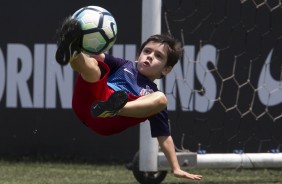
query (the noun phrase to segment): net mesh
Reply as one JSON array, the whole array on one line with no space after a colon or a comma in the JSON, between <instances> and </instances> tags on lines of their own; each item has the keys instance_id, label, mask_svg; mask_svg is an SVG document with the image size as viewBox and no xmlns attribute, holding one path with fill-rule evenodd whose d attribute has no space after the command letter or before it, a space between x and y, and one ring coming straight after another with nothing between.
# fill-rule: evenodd
<instances>
[{"instance_id":1,"label":"net mesh","mask_svg":"<svg viewBox=\"0 0 282 184\"><path fill-rule=\"evenodd\" d=\"M162 31L167 32L182 41L184 48L184 56L169 75L162 81L162 88L168 97L170 118L172 131L178 149L185 150L213 152L257 152L278 152L282 143L282 83L282 51L282 21L282 6L280 0L191 0L187 1L181 0L175 1L163 0L163 16Z\"/></svg>"}]
</instances>

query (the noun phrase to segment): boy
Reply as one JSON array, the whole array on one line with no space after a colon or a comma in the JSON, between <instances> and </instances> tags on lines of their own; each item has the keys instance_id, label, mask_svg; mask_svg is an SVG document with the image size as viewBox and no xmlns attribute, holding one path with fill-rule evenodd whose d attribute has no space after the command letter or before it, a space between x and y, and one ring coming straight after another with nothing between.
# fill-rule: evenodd
<instances>
[{"instance_id":1,"label":"boy","mask_svg":"<svg viewBox=\"0 0 282 184\"><path fill-rule=\"evenodd\" d=\"M60 33L60 37L58 41L58 49L56 53L56 59L59 64L63 65L70 63L73 70L79 74L76 82L73 97L73 110L81 121L96 133L103 135L111 135L122 131L130 127L138 124L148 119L150 120L151 130L152 137L156 137L171 166L174 176L195 180L201 180L202 176L191 174L182 170L181 169L177 160L173 141L170 132L166 107L167 103L167 99L163 93L158 91L156 84L153 81L164 76L172 70L182 53L182 49L179 43L171 37L166 35L156 35L152 36L145 42L141 46L136 63L136 69L131 61L120 59L103 53L98 55L91 55L90 57L83 53L80 48L81 42L81 31L79 22L71 18L67 18L63 24Z\"/></svg>"}]
</instances>

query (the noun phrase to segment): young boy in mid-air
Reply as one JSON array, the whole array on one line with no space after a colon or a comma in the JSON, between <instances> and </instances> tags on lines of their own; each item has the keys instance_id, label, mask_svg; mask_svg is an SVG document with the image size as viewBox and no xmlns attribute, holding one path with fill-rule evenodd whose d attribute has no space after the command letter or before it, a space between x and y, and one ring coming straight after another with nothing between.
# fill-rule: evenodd
<instances>
[{"instance_id":1,"label":"young boy in mid-air","mask_svg":"<svg viewBox=\"0 0 282 184\"><path fill-rule=\"evenodd\" d=\"M72 104L74 112L82 122L95 132L101 135L110 135L115 134L149 119L151 128L151 133L152 137L157 137L158 142L170 165L174 176L195 180L201 180L203 176L188 173L180 168L175 151L175 149L168 122L167 100L164 94L158 90L156 85L153 81L162 77L169 73L182 55L183 50L180 43L168 35L154 35L142 44L135 62L136 68L134 66L133 62L111 56L103 53L98 55L94 55L88 56L81 51L81 32L80 23L76 20L71 18L67 18L60 29L60 36L58 42L58 48L56 54L56 59L59 64L64 65L70 63L73 70L79 74L75 85Z\"/></svg>"}]
</instances>

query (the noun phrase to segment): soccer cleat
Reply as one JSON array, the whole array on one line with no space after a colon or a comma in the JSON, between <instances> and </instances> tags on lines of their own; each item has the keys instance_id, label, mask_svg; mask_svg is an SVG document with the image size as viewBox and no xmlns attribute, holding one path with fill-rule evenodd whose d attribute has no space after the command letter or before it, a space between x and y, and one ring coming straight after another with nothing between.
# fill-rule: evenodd
<instances>
[{"instance_id":1,"label":"soccer cleat","mask_svg":"<svg viewBox=\"0 0 282 184\"><path fill-rule=\"evenodd\" d=\"M80 52L81 39L82 31L80 27L80 23L75 19L68 17L66 19L62 25L61 29L59 31L59 36L57 44L58 47L56 53L56 61L61 65L65 65L69 63L70 59Z\"/></svg>"},{"instance_id":2,"label":"soccer cleat","mask_svg":"<svg viewBox=\"0 0 282 184\"><path fill-rule=\"evenodd\" d=\"M108 100L104 101L98 101L93 104L92 103L92 108L91 108L93 116L103 118L111 117L116 116L119 111L124 107L128 100L128 96L126 92L124 91L115 91L109 98Z\"/></svg>"}]
</instances>

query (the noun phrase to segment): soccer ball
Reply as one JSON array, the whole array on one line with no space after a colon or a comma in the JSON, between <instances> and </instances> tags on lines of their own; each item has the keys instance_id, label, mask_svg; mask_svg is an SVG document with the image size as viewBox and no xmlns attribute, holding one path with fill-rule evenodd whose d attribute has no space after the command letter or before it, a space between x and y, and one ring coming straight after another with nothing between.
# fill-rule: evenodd
<instances>
[{"instance_id":1,"label":"soccer ball","mask_svg":"<svg viewBox=\"0 0 282 184\"><path fill-rule=\"evenodd\" d=\"M82 32L82 40L81 47L83 51L89 54L99 54L108 51L112 47L115 42L117 35L117 25L115 20L113 16L105 9L101 7L97 6L86 6L76 11L71 17L79 21L81 26Z\"/></svg>"}]
</instances>

